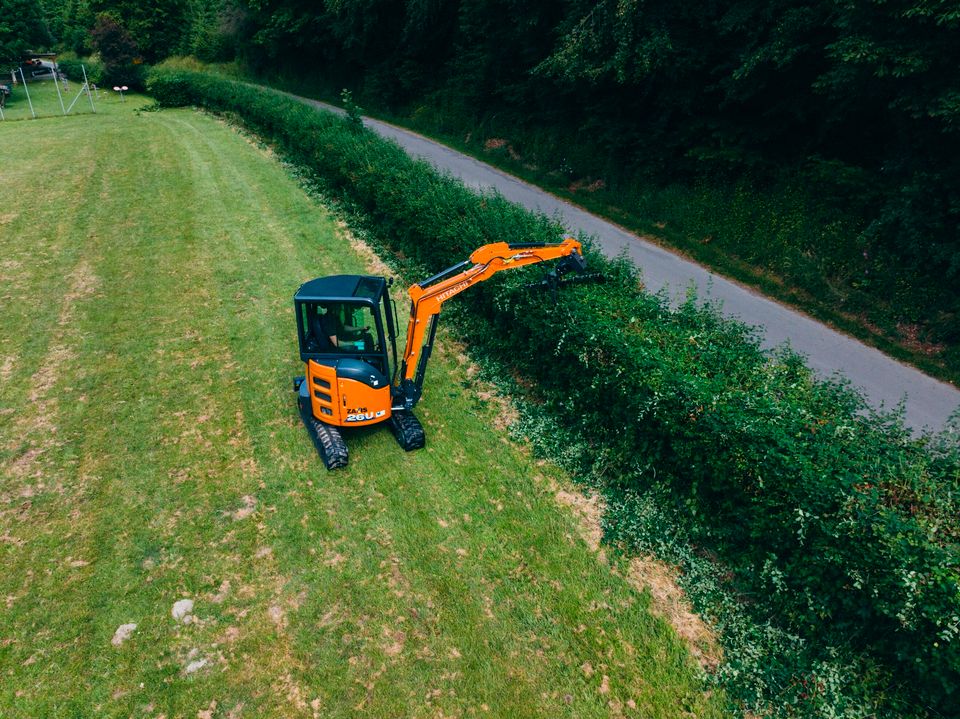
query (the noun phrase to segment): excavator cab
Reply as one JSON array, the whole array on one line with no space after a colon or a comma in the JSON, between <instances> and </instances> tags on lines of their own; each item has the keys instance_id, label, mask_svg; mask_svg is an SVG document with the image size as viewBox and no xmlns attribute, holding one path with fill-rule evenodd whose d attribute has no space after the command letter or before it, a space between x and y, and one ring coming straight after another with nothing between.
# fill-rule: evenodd
<instances>
[{"instance_id":1,"label":"excavator cab","mask_svg":"<svg viewBox=\"0 0 960 719\"><path fill-rule=\"evenodd\" d=\"M391 366L396 367L396 322L385 279L381 277L350 275L339 275L315 279L302 285L294 297L297 318L299 347L302 360L334 361L339 359L352 358L366 362L385 375L390 376ZM388 346L393 352L392 366L388 356Z\"/></svg>"},{"instance_id":2,"label":"excavator cab","mask_svg":"<svg viewBox=\"0 0 960 719\"><path fill-rule=\"evenodd\" d=\"M305 374L294 379L300 413L328 470L347 465L348 453L339 428L360 427L387 421L402 449L409 451L425 446L424 430L412 411L421 396L427 366L433 347L442 303L501 271L551 261L560 260L543 285L555 289L566 272L582 272L585 267L580 243L569 237L562 242L518 244L492 243L478 248L466 260L408 288L411 304L405 347L398 361L397 338L399 333L397 313L384 277L339 274L304 282L294 296L300 358L304 362Z\"/></svg>"},{"instance_id":3,"label":"excavator cab","mask_svg":"<svg viewBox=\"0 0 960 719\"><path fill-rule=\"evenodd\" d=\"M397 332L396 312L389 294L387 280L381 276L337 275L315 279L301 285L294 298L300 356L305 366L305 375L293 379L300 412L327 467L331 469L347 464L348 452L337 427L360 426L389 421L395 432L408 429L409 419L392 417L391 379L397 368L396 336ZM418 425L399 438L406 450L423 447L423 431Z\"/></svg>"}]
</instances>

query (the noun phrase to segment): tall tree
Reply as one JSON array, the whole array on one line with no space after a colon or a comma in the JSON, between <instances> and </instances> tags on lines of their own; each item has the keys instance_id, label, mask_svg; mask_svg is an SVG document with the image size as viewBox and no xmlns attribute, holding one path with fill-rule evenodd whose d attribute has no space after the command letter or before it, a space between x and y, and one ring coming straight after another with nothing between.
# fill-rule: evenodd
<instances>
[{"instance_id":1,"label":"tall tree","mask_svg":"<svg viewBox=\"0 0 960 719\"><path fill-rule=\"evenodd\" d=\"M93 46L99 54L104 65L104 82L134 86L140 83L139 69L134 63L139 57L139 50L135 41L127 29L111 15L102 13L97 16L91 35Z\"/></svg>"},{"instance_id":2,"label":"tall tree","mask_svg":"<svg viewBox=\"0 0 960 719\"><path fill-rule=\"evenodd\" d=\"M150 63L159 61L171 55L182 53L189 48L191 32L190 20L191 10L188 0L153 0L149 3L138 0L89 0L90 10L95 14L105 13L111 15L129 31L145 61Z\"/></svg>"},{"instance_id":3,"label":"tall tree","mask_svg":"<svg viewBox=\"0 0 960 719\"><path fill-rule=\"evenodd\" d=\"M34 0L0 0L0 62L7 64L18 62L25 53L42 49L48 45L52 40L40 7Z\"/></svg>"},{"instance_id":4,"label":"tall tree","mask_svg":"<svg viewBox=\"0 0 960 719\"><path fill-rule=\"evenodd\" d=\"M54 41L58 47L75 52L79 55L86 55L92 51L90 37L90 31L94 23L95 14L91 11L89 0L40 0Z\"/></svg>"},{"instance_id":5,"label":"tall tree","mask_svg":"<svg viewBox=\"0 0 960 719\"><path fill-rule=\"evenodd\" d=\"M188 51L203 61L209 62L234 59L238 49L237 42L242 36L249 15L241 0L192 0L190 10Z\"/></svg>"}]
</instances>

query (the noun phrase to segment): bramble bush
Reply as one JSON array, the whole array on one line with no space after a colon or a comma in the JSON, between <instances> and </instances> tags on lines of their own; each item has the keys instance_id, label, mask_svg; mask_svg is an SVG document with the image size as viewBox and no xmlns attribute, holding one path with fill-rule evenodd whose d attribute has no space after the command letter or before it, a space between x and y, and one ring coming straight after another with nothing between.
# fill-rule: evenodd
<instances>
[{"instance_id":1,"label":"bramble bush","mask_svg":"<svg viewBox=\"0 0 960 719\"><path fill-rule=\"evenodd\" d=\"M579 472L615 499L656 485L677 511L694 520L694 541L732 567L735 588L762 614L811 641L840 639L884 664L907 697L944 715L960 713L960 453L955 435L913 437L897 415L871 412L860 395L838 382L819 381L795 353L764 353L750 330L691 300L674 311L663 297L645 293L638 270L590 251L588 262L608 276L604 285L575 285L560 293L557 305L526 287L530 277L502 276L471 291L470 312L457 313L477 351L504 359L527 384L530 397L570 437L579 438ZM227 79L185 71L153 71L147 87L162 106L194 105L237 118L363 210L391 250L415 265L437 269L451 265L485 242L556 241L561 229L548 218L533 215L495 195L476 195L458 182L409 157L398 147L331 114L321 113L292 98ZM631 501L611 501L606 526L630 525Z\"/></svg>"}]
</instances>

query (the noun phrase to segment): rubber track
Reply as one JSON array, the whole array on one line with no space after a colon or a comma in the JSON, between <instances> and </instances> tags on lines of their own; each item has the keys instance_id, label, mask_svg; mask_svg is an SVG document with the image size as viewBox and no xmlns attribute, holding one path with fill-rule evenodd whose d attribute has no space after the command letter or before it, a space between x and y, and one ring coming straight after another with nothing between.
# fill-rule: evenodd
<instances>
[{"instance_id":1,"label":"rubber track","mask_svg":"<svg viewBox=\"0 0 960 719\"><path fill-rule=\"evenodd\" d=\"M401 411L394 411L389 420L391 429L397 441L404 450L408 452L425 447L425 434L422 426L416 416L409 412Z\"/></svg>"},{"instance_id":2,"label":"rubber track","mask_svg":"<svg viewBox=\"0 0 960 719\"><path fill-rule=\"evenodd\" d=\"M349 457L348 450L340 432L334 427L321 422L315 419L309 410L300 405L301 416L325 466L329 471L347 466Z\"/></svg>"},{"instance_id":3,"label":"rubber track","mask_svg":"<svg viewBox=\"0 0 960 719\"><path fill-rule=\"evenodd\" d=\"M313 419L314 429L321 456L327 469L331 470L344 467L348 464L348 449L340 433L336 428Z\"/></svg>"}]
</instances>

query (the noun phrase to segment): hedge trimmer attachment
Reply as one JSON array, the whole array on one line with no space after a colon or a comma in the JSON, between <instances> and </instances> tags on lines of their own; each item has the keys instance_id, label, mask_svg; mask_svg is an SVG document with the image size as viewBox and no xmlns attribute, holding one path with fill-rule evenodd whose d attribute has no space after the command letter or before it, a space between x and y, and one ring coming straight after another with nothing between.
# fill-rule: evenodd
<instances>
[{"instance_id":1,"label":"hedge trimmer attachment","mask_svg":"<svg viewBox=\"0 0 960 719\"><path fill-rule=\"evenodd\" d=\"M604 282L605 276L601 273L585 273L586 261L581 254L572 254L562 259L554 269L545 274L540 282L528 284L524 286L531 289L541 289L550 290L555 305L558 300L558 287L570 284L597 283Z\"/></svg>"}]
</instances>

